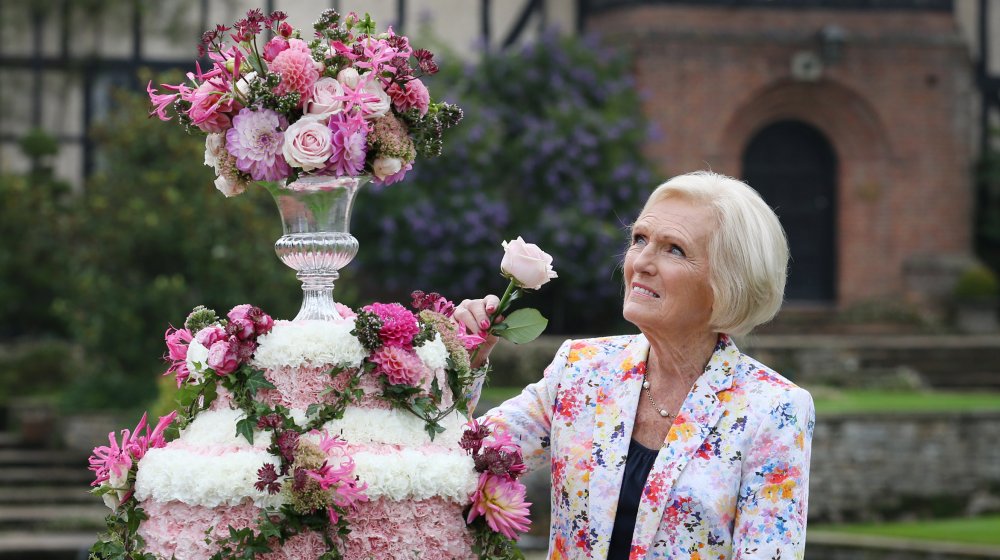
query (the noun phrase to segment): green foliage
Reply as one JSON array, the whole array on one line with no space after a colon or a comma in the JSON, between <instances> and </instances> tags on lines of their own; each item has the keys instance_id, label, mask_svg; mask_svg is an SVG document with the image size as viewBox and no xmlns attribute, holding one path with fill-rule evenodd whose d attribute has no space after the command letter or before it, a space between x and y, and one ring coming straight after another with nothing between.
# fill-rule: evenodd
<instances>
[{"instance_id":1,"label":"green foliage","mask_svg":"<svg viewBox=\"0 0 1000 560\"><path fill-rule=\"evenodd\" d=\"M996 297L1000 291L1000 284L995 273L984 265L976 265L965 270L959 278L954 289L954 296L958 299L976 299Z\"/></svg>"},{"instance_id":2,"label":"green foliage","mask_svg":"<svg viewBox=\"0 0 1000 560\"><path fill-rule=\"evenodd\" d=\"M68 261L74 248L70 242L71 219L70 214L72 200L67 185L52 178L50 173L33 173L27 176L0 175L0 235L4 240L0 248L0 339L24 336L65 336L70 333L59 319L53 303L72 280Z\"/></svg>"},{"instance_id":3,"label":"green foliage","mask_svg":"<svg viewBox=\"0 0 1000 560\"><path fill-rule=\"evenodd\" d=\"M365 299L402 300L413 288L441 293L456 301L502 290L505 284L498 274L502 253L499 242L521 235L551 254L560 279L530 299L551 322L550 329L558 333L608 333L625 328L620 316L621 278L615 273L628 239L623 227L632 222L656 182L650 165L641 155L649 134L627 58L581 38L556 39L548 35L538 43L517 52L487 53L477 67L442 61L440 73L426 80L430 90L463 108L464 120L446 133L442 156L432 159L418 159L402 184L363 190L354 211L353 229L361 247L354 265L368 278L379 279L364 286Z\"/></svg>"},{"instance_id":4,"label":"green foliage","mask_svg":"<svg viewBox=\"0 0 1000 560\"><path fill-rule=\"evenodd\" d=\"M72 377L76 370L76 364L80 358L80 349L65 341L54 339L47 339L7 346L0 351L0 387L16 388L16 396L19 401L25 397L57 394ZM0 394L0 403L6 402L11 395L7 390Z\"/></svg>"},{"instance_id":5,"label":"green foliage","mask_svg":"<svg viewBox=\"0 0 1000 560\"><path fill-rule=\"evenodd\" d=\"M66 273L57 273L60 283L54 306L68 334L87 349L86 367L77 377L70 392L75 406L85 408L113 407L151 399L155 393L155 378L164 365L157 359L164 353L163 334L169 324L179 325L185 318L177 313L203 302L222 310L251 301L278 317L292 317L302 296L293 272L278 261L272 245L281 234L280 220L270 196L262 189L251 189L240 197L226 199L212 187L213 172L203 165L203 140L148 116L148 101L143 95L122 93L116 98L118 110L92 133L102 162L73 211L73 228L66 242L72 241L73 250Z\"/></svg>"}]
</instances>

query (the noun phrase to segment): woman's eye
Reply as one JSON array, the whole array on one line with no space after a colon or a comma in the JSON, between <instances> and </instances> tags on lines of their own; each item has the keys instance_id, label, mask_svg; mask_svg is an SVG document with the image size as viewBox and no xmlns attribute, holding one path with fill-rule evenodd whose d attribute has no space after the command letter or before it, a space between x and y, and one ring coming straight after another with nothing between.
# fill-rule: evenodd
<instances>
[{"instance_id":1,"label":"woman's eye","mask_svg":"<svg viewBox=\"0 0 1000 560\"><path fill-rule=\"evenodd\" d=\"M646 240L644 236L640 234L633 234L632 239L632 243L633 245L644 244Z\"/></svg>"},{"instance_id":2,"label":"woman's eye","mask_svg":"<svg viewBox=\"0 0 1000 560\"><path fill-rule=\"evenodd\" d=\"M681 248L675 244L673 244L670 248L670 252L675 255L683 257L686 256L682 248Z\"/></svg>"}]
</instances>

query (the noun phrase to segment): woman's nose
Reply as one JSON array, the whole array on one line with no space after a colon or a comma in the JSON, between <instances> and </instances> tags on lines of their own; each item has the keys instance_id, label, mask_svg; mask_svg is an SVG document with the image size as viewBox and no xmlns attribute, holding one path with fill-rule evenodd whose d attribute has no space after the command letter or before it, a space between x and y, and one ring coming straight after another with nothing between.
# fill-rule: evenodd
<instances>
[{"instance_id":1,"label":"woman's nose","mask_svg":"<svg viewBox=\"0 0 1000 560\"><path fill-rule=\"evenodd\" d=\"M655 273L655 265L654 256L655 252L650 244L645 245L637 256L633 264L635 270L651 275Z\"/></svg>"}]
</instances>

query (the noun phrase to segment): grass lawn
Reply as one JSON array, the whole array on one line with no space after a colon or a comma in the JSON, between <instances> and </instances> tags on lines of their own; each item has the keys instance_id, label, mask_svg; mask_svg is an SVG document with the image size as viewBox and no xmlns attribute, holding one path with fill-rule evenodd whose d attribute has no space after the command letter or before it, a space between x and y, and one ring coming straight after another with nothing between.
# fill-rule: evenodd
<instances>
[{"instance_id":1,"label":"grass lawn","mask_svg":"<svg viewBox=\"0 0 1000 560\"><path fill-rule=\"evenodd\" d=\"M987 545L1000 545L1000 515L986 517L929 521L901 522L877 524L842 525L822 525L810 526L808 530L912 539L930 540Z\"/></svg>"},{"instance_id":2,"label":"grass lawn","mask_svg":"<svg viewBox=\"0 0 1000 560\"><path fill-rule=\"evenodd\" d=\"M921 392L840 390L823 390L814 392L817 414L857 412L954 412L961 411L1000 410L1000 394L985 392L972 393L942 392ZM484 401L499 403L520 393L521 387L485 387L481 396Z\"/></svg>"}]
</instances>

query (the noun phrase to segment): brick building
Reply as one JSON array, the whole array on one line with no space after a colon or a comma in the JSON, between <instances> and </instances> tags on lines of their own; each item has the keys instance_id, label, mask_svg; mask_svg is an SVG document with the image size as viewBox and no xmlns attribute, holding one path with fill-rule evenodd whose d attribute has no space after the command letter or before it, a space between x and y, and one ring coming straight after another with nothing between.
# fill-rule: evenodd
<instances>
[{"instance_id":1,"label":"brick building","mask_svg":"<svg viewBox=\"0 0 1000 560\"><path fill-rule=\"evenodd\" d=\"M973 186L971 166L975 158L977 93L970 50L951 2L810 1L593 2L585 26L633 52L638 86L646 92L645 110L660 132L647 151L668 175L706 167L745 179L776 207L789 235L793 260L787 295L790 302L844 308L922 288L919 275L930 263L967 259L971 253Z\"/></svg>"}]
</instances>

